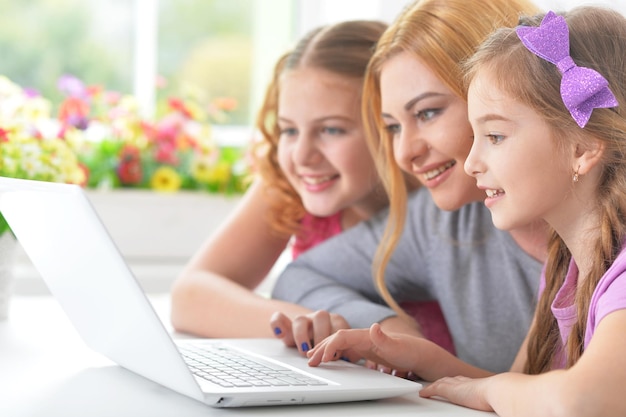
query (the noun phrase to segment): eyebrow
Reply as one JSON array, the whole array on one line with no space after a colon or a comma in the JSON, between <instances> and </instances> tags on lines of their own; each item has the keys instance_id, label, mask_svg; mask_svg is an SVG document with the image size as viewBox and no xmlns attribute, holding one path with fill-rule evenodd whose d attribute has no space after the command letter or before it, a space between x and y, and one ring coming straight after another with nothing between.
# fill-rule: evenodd
<instances>
[{"instance_id":1,"label":"eyebrow","mask_svg":"<svg viewBox=\"0 0 626 417\"><path fill-rule=\"evenodd\" d=\"M483 123L489 121L497 120L502 121L508 122L512 121L510 119L498 114L486 114L476 119L476 122L481 123Z\"/></svg>"},{"instance_id":2,"label":"eyebrow","mask_svg":"<svg viewBox=\"0 0 626 417\"><path fill-rule=\"evenodd\" d=\"M329 115L327 116L323 116L312 120L317 123L321 123L331 121L337 121L352 122L355 120L352 118L340 115ZM286 117L280 117L280 116L277 118L278 122L290 123L294 123L292 120Z\"/></svg>"},{"instance_id":3,"label":"eyebrow","mask_svg":"<svg viewBox=\"0 0 626 417\"><path fill-rule=\"evenodd\" d=\"M436 92L426 92L424 93L419 95L410 100L404 105L404 109L408 111L409 110L418 102L427 98L434 97L443 96L444 94Z\"/></svg>"},{"instance_id":4,"label":"eyebrow","mask_svg":"<svg viewBox=\"0 0 626 417\"><path fill-rule=\"evenodd\" d=\"M442 93L436 92L427 92L420 94L410 100L404 105L404 110L408 111L417 103L425 99L432 97L438 97L447 95ZM380 114L384 117L392 117L388 114L384 112Z\"/></svg>"}]
</instances>

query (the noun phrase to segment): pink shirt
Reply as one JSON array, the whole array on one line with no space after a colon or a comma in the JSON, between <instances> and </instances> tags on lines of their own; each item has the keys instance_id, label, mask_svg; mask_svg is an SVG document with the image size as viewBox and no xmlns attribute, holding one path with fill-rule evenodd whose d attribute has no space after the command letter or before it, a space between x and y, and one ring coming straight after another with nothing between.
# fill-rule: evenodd
<instances>
[{"instance_id":1,"label":"pink shirt","mask_svg":"<svg viewBox=\"0 0 626 417\"><path fill-rule=\"evenodd\" d=\"M626 246L618 256L615 261L599 281L593 294L590 304L585 333L583 349L587 348L600 321L612 312L626 308ZM565 280L558 292L551 306L552 312L557 321L561 338L561 344L554 368L565 368L566 358L563 349L571 332L573 326L577 320L577 313L574 298L579 271L573 259L569 266ZM542 275L540 291L545 288L545 271Z\"/></svg>"},{"instance_id":2,"label":"pink shirt","mask_svg":"<svg viewBox=\"0 0 626 417\"><path fill-rule=\"evenodd\" d=\"M307 213L301 222L302 228L301 233L296 236L292 249L292 255L294 259L304 252L331 237L342 232L341 217L341 211L335 214L327 217L318 217Z\"/></svg>"}]
</instances>

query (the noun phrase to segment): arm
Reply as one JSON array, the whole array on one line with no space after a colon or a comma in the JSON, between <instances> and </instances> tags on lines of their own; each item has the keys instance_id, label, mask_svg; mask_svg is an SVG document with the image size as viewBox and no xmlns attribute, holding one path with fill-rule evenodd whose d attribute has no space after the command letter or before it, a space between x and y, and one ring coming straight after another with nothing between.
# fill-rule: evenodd
<instances>
[{"instance_id":1,"label":"arm","mask_svg":"<svg viewBox=\"0 0 626 417\"><path fill-rule=\"evenodd\" d=\"M554 416L626 416L626 403L623 399L623 388L626 383L626 357L623 353L626 349L626 310L619 310L608 315L600 322L590 343L584 353L576 364L567 370L558 370L539 375L527 375L511 372L497 375L490 378L474 380L465 378L443 379L425 388L419 393L423 396L441 396L455 403L478 409L495 411L499 416L526 416L531 415Z\"/></svg>"},{"instance_id":2,"label":"arm","mask_svg":"<svg viewBox=\"0 0 626 417\"><path fill-rule=\"evenodd\" d=\"M273 336L268 323L273 312L279 310L289 314L304 314L310 310L292 304L264 298L254 293L253 289L261 283L288 243L288 237L277 237L264 219L268 210L261 184L257 182L249 189L236 210L216 233L210 237L188 263L172 287L172 302L171 321L176 330L210 337Z\"/></svg>"},{"instance_id":3,"label":"arm","mask_svg":"<svg viewBox=\"0 0 626 417\"><path fill-rule=\"evenodd\" d=\"M372 323L380 322L386 331L399 332L421 335L416 324L399 318L394 310L387 306L379 295L373 280L372 261L387 222L387 212L383 211L372 218L328 240L303 254L287 266L276 282L272 296L278 299L296 303L312 310L325 310L343 317L350 328L368 328ZM431 270L427 266L427 260L433 258L427 254L434 246L428 238L435 236L431 219L438 212L427 190L419 190L411 194L405 231L387 269L387 285L396 301L429 299L433 296L424 288L432 283ZM303 324L301 332L294 330L301 342L312 340L305 337L310 331L311 321Z\"/></svg>"},{"instance_id":4,"label":"arm","mask_svg":"<svg viewBox=\"0 0 626 417\"><path fill-rule=\"evenodd\" d=\"M430 381L446 376L463 375L469 375L475 377L483 377L491 375L491 373L465 363L438 345L423 338L405 334L391 334L384 332L379 324L374 324L368 329L359 329L339 331L319 344L307 353L310 365L314 366L341 358L347 358L353 361L364 359L404 372L412 372L421 378Z\"/></svg>"},{"instance_id":5,"label":"arm","mask_svg":"<svg viewBox=\"0 0 626 417\"><path fill-rule=\"evenodd\" d=\"M372 263L376 249L386 224L386 211L326 241L303 254L287 266L278 279L273 290L272 297L301 305L313 310L324 310L343 316L351 328L367 328L373 323L396 317L396 313L386 305L378 293L372 277ZM411 296L419 297L419 271L421 253L412 243L414 234L406 232L395 253L388 270L387 283L393 295L411 292ZM397 322L393 320L390 325Z\"/></svg>"},{"instance_id":6,"label":"arm","mask_svg":"<svg viewBox=\"0 0 626 417\"><path fill-rule=\"evenodd\" d=\"M325 310L318 310L308 314L302 315L292 318L282 312L277 312L273 314L270 324L276 337L282 340L285 345L289 347L296 347L303 355L311 348L317 345L327 337L342 329L349 329L350 327L345 318L340 315L331 313ZM380 323L381 327L392 333L410 334L418 337L422 336L416 323L412 323L397 317L389 317Z\"/></svg>"}]
</instances>

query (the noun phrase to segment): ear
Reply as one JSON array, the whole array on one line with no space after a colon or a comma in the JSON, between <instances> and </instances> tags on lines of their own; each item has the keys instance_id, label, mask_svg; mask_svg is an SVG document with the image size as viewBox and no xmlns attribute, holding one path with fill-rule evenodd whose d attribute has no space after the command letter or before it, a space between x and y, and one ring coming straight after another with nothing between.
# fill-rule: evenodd
<instances>
[{"instance_id":1,"label":"ear","mask_svg":"<svg viewBox=\"0 0 626 417\"><path fill-rule=\"evenodd\" d=\"M577 172L581 175L587 174L601 161L605 148L604 142L593 137L587 137L584 144L580 144L576 145L572 167L572 172Z\"/></svg>"}]
</instances>

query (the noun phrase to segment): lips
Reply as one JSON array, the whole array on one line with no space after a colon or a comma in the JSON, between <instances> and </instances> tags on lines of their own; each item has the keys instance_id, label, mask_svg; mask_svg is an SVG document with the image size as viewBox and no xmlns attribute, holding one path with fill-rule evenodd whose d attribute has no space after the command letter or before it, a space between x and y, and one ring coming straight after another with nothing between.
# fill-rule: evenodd
<instances>
[{"instance_id":1,"label":"lips","mask_svg":"<svg viewBox=\"0 0 626 417\"><path fill-rule=\"evenodd\" d=\"M447 170L454 166L456 163L455 159L434 169L428 171L423 174L424 177L427 181L437 177Z\"/></svg>"},{"instance_id":2,"label":"lips","mask_svg":"<svg viewBox=\"0 0 626 417\"><path fill-rule=\"evenodd\" d=\"M314 176L301 176L301 180L306 184L309 185L318 185L323 183L334 179L338 177L337 173L336 175Z\"/></svg>"}]
</instances>

